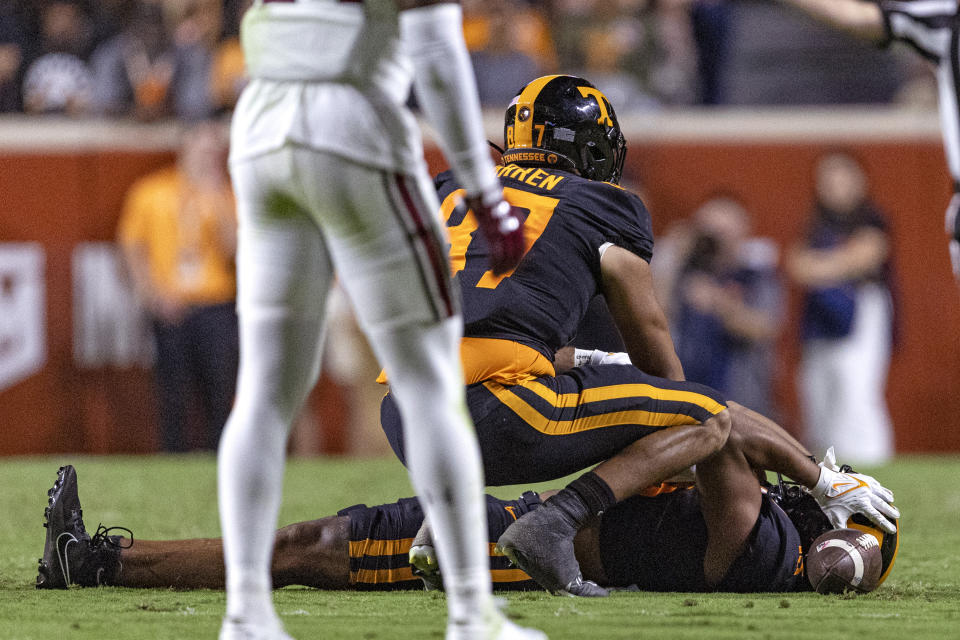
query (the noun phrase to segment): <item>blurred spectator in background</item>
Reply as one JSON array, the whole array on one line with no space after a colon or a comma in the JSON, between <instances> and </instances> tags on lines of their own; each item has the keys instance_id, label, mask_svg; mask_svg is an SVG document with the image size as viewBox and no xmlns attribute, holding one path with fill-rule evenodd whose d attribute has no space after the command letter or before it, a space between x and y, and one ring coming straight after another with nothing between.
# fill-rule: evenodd
<instances>
[{"instance_id":1,"label":"blurred spectator in background","mask_svg":"<svg viewBox=\"0 0 960 640\"><path fill-rule=\"evenodd\" d=\"M766 415L776 415L773 388L775 369L775 343L782 315L783 293L777 270L778 250L771 240L750 237L751 223L749 215L740 203L723 195L709 200L695 212L689 225L677 227L660 242L660 254L654 257L657 278L668 304L673 336L687 379L714 387L727 397Z\"/></svg>"},{"instance_id":2,"label":"blurred spectator in background","mask_svg":"<svg viewBox=\"0 0 960 640\"><path fill-rule=\"evenodd\" d=\"M178 118L193 121L210 117L215 109L211 92L211 69L223 26L223 0L167 0L168 20L172 27L175 62L175 71L173 79L173 110Z\"/></svg>"},{"instance_id":3,"label":"blurred spectator in background","mask_svg":"<svg viewBox=\"0 0 960 640\"><path fill-rule=\"evenodd\" d=\"M25 57L25 48L29 41L28 33L23 16L14 2L0 3L0 113L22 111L21 83Z\"/></svg>"},{"instance_id":4,"label":"blurred spectator in background","mask_svg":"<svg viewBox=\"0 0 960 640\"><path fill-rule=\"evenodd\" d=\"M467 3L472 14L469 23L465 25L465 31L470 33L470 53L476 77L481 105L504 109L519 90L532 79L543 74L542 62L550 53L544 53L545 58L537 58L537 51L550 48L549 32L541 15L525 3L519 3L514 0L486 0L482 2Z\"/></svg>"},{"instance_id":5,"label":"blurred spectator in background","mask_svg":"<svg viewBox=\"0 0 960 640\"><path fill-rule=\"evenodd\" d=\"M706 105L714 105L723 104L725 100L723 76L727 68L731 42L732 18L729 0L693 0L690 9L690 19L696 46L697 68L699 83L699 103Z\"/></svg>"},{"instance_id":6,"label":"blurred spectator in background","mask_svg":"<svg viewBox=\"0 0 960 640\"><path fill-rule=\"evenodd\" d=\"M43 6L40 16L39 52L26 69L23 80L23 103L25 112L38 114L59 113L71 115L82 115L89 110L92 96L92 78L90 69L85 61L93 41L93 26L79 3L64 0L50 2Z\"/></svg>"},{"instance_id":7,"label":"blurred spectator in background","mask_svg":"<svg viewBox=\"0 0 960 640\"><path fill-rule=\"evenodd\" d=\"M87 5L94 28L94 40L98 44L118 34L129 21L140 0L89 0Z\"/></svg>"},{"instance_id":8,"label":"blurred spectator in background","mask_svg":"<svg viewBox=\"0 0 960 640\"><path fill-rule=\"evenodd\" d=\"M667 104L694 104L698 99L697 76L697 51L690 15L691 0L649 0L648 12L652 10L654 19L653 27L659 46L659 54L652 62L652 67L649 71L651 89Z\"/></svg>"},{"instance_id":9,"label":"blurred spectator in background","mask_svg":"<svg viewBox=\"0 0 960 640\"><path fill-rule=\"evenodd\" d=\"M252 0L243 0L236 2L228 3L224 13L225 17L224 38L214 49L210 75L210 95L213 108L218 112L227 112L234 108L241 92L248 82L243 54L239 39L239 25L243 14L252 2Z\"/></svg>"},{"instance_id":10,"label":"blurred spectator in background","mask_svg":"<svg viewBox=\"0 0 960 640\"><path fill-rule=\"evenodd\" d=\"M831 443L836 446L838 456L868 465L886 462L893 454L892 426L884 396L890 357L893 325L893 307L891 295L890 234L882 213L869 201L867 180L863 169L853 157L844 153L832 153L819 160L816 169L816 202L811 226L806 239L791 250L787 263L788 274L805 292L802 326L803 351L799 385L806 426L807 446L820 456Z\"/></svg>"},{"instance_id":11,"label":"blurred spectator in background","mask_svg":"<svg viewBox=\"0 0 960 640\"><path fill-rule=\"evenodd\" d=\"M851 104L888 103L896 97L899 86L904 79L899 52L879 50L874 44L856 40L798 12L784 10L780 3L767 0L727 0L730 34L727 51L721 72L722 95L726 104L747 105Z\"/></svg>"},{"instance_id":12,"label":"blurred spectator in background","mask_svg":"<svg viewBox=\"0 0 960 640\"><path fill-rule=\"evenodd\" d=\"M130 18L129 22L121 32L101 44L95 52L92 60L95 76L96 107L99 112L108 115L131 115L143 120L152 120L168 115L170 111L170 88L174 71L174 59L165 31L161 6L154 4L139 3Z\"/></svg>"},{"instance_id":13,"label":"blurred spectator in background","mask_svg":"<svg viewBox=\"0 0 960 640\"><path fill-rule=\"evenodd\" d=\"M236 233L235 205L226 169L226 132L221 124L210 121L195 125L185 132L177 164L146 176L130 188L117 232L137 296L152 319L156 343L155 377L157 381L162 448L166 451L183 451L189 447L186 428L194 392L201 405L203 421L201 448L214 450L234 399L238 352L238 332L235 308L235 257Z\"/></svg>"},{"instance_id":14,"label":"blurred spectator in background","mask_svg":"<svg viewBox=\"0 0 960 640\"><path fill-rule=\"evenodd\" d=\"M174 116L187 120L199 120L211 114L212 105L208 87L213 48L220 31L221 12L219 3L214 0L194 0L163 4L141 0L136 6L128 23L120 33L102 43L95 52L92 61L95 77L95 99L98 112L110 115L131 115L141 120L153 120ZM168 15L164 15L164 6L168 7Z\"/></svg>"},{"instance_id":15,"label":"blurred spectator in background","mask_svg":"<svg viewBox=\"0 0 960 640\"><path fill-rule=\"evenodd\" d=\"M6 39L0 34L0 113L7 112L16 112L22 110L22 102L20 88L21 77L22 49L19 43Z\"/></svg>"},{"instance_id":16,"label":"blurred spectator in background","mask_svg":"<svg viewBox=\"0 0 960 640\"><path fill-rule=\"evenodd\" d=\"M620 107L637 97L640 108L658 103L683 104L692 102L695 96L695 56L688 9L689 0L557 0L551 4L551 23L558 50L560 68L578 70L608 94L621 112L627 112L634 107ZM613 98L622 92L628 101Z\"/></svg>"},{"instance_id":17,"label":"blurred spectator in background","mask_svg":"<svg viewBox=\"0 0 960 640\"><path fill-rule=\"evenodd\" d=\"M625 71L622 62L631 53L634 35L630 27L608 29L597 27L586 30L583 35L584 43L584 69L574 73L586 78L603 92L621 113L653 108L658 105L658 100L648 93L637 75Z\"/></svg>"}]
</instances>

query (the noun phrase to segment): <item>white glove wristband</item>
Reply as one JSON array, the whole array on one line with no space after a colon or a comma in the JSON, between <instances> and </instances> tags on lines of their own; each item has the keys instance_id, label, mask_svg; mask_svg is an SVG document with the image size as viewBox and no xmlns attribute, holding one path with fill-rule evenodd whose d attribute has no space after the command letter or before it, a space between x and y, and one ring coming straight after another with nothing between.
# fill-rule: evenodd
<instances>
[{"instance_id":1,"label":"white glove wristband","mask_svg":"<svg viewBox=\"0 0 960 640\"><path fill-rule=\"evenodd\" d=\"M598 350L590 350L575 348L574 357L574 366L581 366L599 364L604 354L605 353Z\"/></svg>"},{"instance_id":2,"label":"white glove wristband","mask_svg":"<svg viewBox=\"0 0 960 640\"><path fill-rule=\"evenodd\" d=\"M620 352L607 352L599 350L588 350L575 348L574 357L574 366L621 364L631 364L628 354Z\"/></svg>"},{"instance_id":3,"label":"white glove wristband","mask_svg":"<svg viewBox=\"0 0 960 640\"><path fill-rule=\"evenodd\" d=\"M817 483L813 488L809 489L809 493L816 498L823 497L829 489L833 478L836 474L832 471L824 467L820 467L820 474Z\"/></svg>"}]
</instances>

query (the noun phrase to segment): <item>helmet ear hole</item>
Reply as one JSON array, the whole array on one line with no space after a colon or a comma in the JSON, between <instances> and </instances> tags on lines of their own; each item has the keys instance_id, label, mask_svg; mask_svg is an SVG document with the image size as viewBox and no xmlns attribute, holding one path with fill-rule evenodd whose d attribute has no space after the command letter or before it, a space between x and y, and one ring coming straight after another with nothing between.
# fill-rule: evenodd
<instances>
[{"instance_id":1,"label":"helmet ear hole","mask_svg":"<svg viewBox=\"0 0 960 640\"><path fill-rule=\"evenodd\" d=\"M597 144L591 141L587 143L587 150L594 161L598 163L606 161L602 151Z\"/></svg>"},{"instance_id":2,"label":"helmet ear hole","mask_svg":"<svg viewBox=\"0 0 960 640\"><path fill-rule=\"evenodd\" d=\"M581 176L588 179L593 180L597 179L597 162L595 158L596 146L594 142L584 142L579 149L580 154L578 170Z\"/></svg>"}]
</instances>

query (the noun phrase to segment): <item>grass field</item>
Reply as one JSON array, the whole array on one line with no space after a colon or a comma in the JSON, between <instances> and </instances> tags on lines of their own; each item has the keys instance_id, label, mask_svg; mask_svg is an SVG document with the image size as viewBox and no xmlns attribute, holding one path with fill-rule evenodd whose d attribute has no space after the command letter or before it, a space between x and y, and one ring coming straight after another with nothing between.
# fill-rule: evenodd
<instances>
[{"instance_id":1,"label":"grass field","mask_svg":"<svg viewBox=\"0 0 960 640\"><path fill-rule=\"evenodd\" d=\"M670 640L863 638L909 640L960 638L960 465L960 458L909 457L883 468L866 469L895 491L902 514L901 554L889 580L877 591L867 596L675 594L618 593L607 599L590 600L559 598L539 593L508 595L508 613L520 622L545 629L552 639L652 638ZM114 588L76 589L60 592L36 591L33 585L44 539L43 508L58 465L68 462L77 466L86 526L92 531L100 523L130 527L137 537L150 539L218 536L214 458L206 456L180 457L145 457L4 459L0 464L0 640L21 640L141 638L160 639L215 638L224 606L224 594L212 591L128 590ZM302 588L287 588L276 592L276 605L289 631L297 638L359 639L442 638L444 603L442 596L423 592L390 594L328 593ZM394 460L353 461L320 459L292 461L288 468L281 523L314 518L358 502L373 504L412 494L403 470ZM497 495L515 498L516 489L500 489Z\"/></svg>"}]
</instances>

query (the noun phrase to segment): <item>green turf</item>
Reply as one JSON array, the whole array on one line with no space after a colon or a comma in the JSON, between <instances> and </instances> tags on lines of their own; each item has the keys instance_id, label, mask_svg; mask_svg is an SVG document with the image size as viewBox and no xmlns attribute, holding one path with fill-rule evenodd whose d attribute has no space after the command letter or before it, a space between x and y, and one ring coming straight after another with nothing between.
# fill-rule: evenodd
<instances>
[{"instance_id":1,"label":"green turf","mask_svg":"<svg viewBox=\"0 0 960 640\"><path fill-rule=\"evenodd\" d=\"M619 593L608 599L589 600L558 598L538 593L509 595L508 613L521 622L545 629L554 640L565 638L749 639L812 640L855 638L910 640L960 638L960 562L957 551L960 547L960 458L907 458L872 472L896 492L903 515L900 558L891 576L877 592L865 596L649 594ZM210 456L53 459L5 459L0 462L0 639L37 640L135 638L168 639L215 638L224 605L223 593L208 591L77 589L60 592L36 591L33 587L37 561L43 545L42 511L58 465L68 461L77 467L86 524L92 530L97 523L126 525L142 538L218 536L214 461ZM294 637L344 639L442 638L444 611L443 597L428 593L370 594L329 593L290 587L275 594L279 613ZM409 484L396 461L293 460L288 469L281 522L312 518L358 502L377 503L410 494ZM515 489L498 491L503 497L515 497Z\"/></svg>"}]
</instances>

